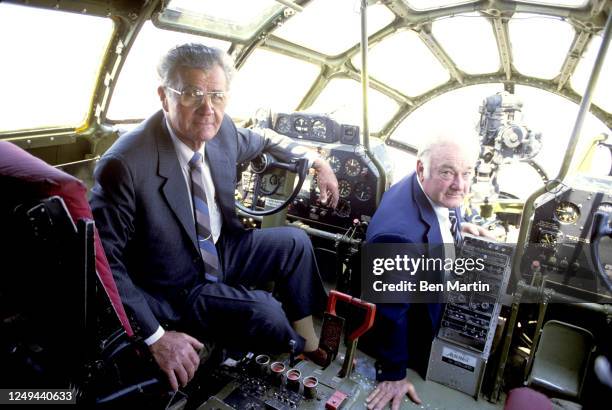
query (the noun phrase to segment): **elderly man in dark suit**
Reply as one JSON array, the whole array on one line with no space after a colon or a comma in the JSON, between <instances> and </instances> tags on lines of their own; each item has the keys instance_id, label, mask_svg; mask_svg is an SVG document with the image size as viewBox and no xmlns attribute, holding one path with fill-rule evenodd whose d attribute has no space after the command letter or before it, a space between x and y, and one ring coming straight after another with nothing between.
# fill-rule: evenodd
<instances>
[{"instance_id":1,"label":"elderly man in dark suit","mask_svg":"<svg viewBox=\"0 0 612 410\"><path fill-rule=\"evenodd\" d=\"M287 140L278 142L245 129L238 129L224 112L233 68L232 63L223 51L198 44L186 44L171 49L157 66L161 82L158 92L163 108L130 132L119 138L103 157L96 169L91 204L98 229L125 307L161 368L167 375L173 390L191 380L199 364L200 339L205 336L231 348L278 352L289 351L292 339L296 352L304 352L315 361L322 359L310 316L324 306L325 295L309 238L301 230L285 227L244 231L234 211L236 164L248 161L264 151L286 160L296 157ZM316 156L310 159L317 173L322 202L334 207L338 199L337 181L328 163ZM267 292L256 289L271 281L275 281L280 301Z\"/></svg>"},{"instance_id":2,"label":"elderly man in dark suit","mask_svg":"<svg viewBox=\"0 0 612 410\"><path fill-rule=\"evenodd\" d=\"M488 235L484 229L461 221L460 207L469 189L479 150L476 141L461 141L448 131L437 131L424 141L418 152L415 172L402 179L385 193L368 229L366 239L368 243L401 243L434 245L452 244L460 240L461 231L476 235ZM417 404L420 400L412 384L406 377L406 368L426 366L428 349L440 321L442 305L438 304L378 304L375 326L368 336L373 343L368 343L376 359L376 378L380 383L367 399L368 409L382 409L390 402L393 409L399 409L403 397L407 394Z\"/></svg>"}]
</instances>

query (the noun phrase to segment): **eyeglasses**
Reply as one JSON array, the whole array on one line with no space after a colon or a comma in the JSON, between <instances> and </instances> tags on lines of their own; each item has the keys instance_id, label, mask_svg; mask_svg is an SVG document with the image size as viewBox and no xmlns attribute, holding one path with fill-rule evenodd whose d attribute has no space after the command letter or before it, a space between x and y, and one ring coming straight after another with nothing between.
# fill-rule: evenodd
<instances>
[{"instance_id":1,"label":"eyeglasses","mask_svg":"<svg viewBox=\"0 0 612 410\"><path fill-rule=\"evenodd\" d=\"M205 98L207 98L209 104L216 108L224 108L226 101L226 93L222 91L217 91L205 92L197 88L188 88L182 91L179 91L170 87L165 87L169 90L179 95L180 95L180 102L184 107L193 108L199 108L203 103Z\"/></svg>"}]
</instances>

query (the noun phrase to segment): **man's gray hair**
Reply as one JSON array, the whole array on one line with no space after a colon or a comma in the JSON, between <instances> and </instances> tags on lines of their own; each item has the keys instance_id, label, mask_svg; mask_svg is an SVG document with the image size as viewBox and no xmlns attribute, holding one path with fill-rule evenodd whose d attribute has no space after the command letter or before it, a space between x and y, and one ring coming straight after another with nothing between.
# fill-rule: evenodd
<instances>
[{"instance_id":1,"label":"man's gray hair","mask_svg":"<svg viewBox=\"0 0 612 410\"><path fill-rule=\"evenodd\" d=\"M182 67L200 69L205 71L209 71L216 65L220 66L223 70L225 74L228 90L235 71L232 59L227 53L220 49L203 45L198 43L186 43L172 48L162 57L157 67L157 72L162 85L165 86L173 86L176 79L178 69Z\"/></svg>"},{"instance_id":2,"label":"man's gray hair","mask_svg":"<svg viewBox=\"0 0 612 410\"><path fill-rule=\"evenodd\" d=\"M429 176L432 152L442 146L452 145L457 146L469 162L475 165L480 152L480 147L478 138L473 131L463 132L453 129L433 129L419 142L418 147L417 159L423 162L425 170L425 175Z\"/></svg>"}]
</instances>

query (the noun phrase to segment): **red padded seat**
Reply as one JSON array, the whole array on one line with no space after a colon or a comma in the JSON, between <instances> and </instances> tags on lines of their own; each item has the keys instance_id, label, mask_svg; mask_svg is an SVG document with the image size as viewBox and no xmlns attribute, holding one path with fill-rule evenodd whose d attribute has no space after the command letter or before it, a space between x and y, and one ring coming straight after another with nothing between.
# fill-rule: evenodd
<instances>
[{"instance_id":1,"label":"red padded seat","mask_svg":"<svg viewBox=\"0 0 612 410\"><path fill-rule=\"evenodd\" d=\"M55 195L60 196L64 201L74 222L82 218L94 220L87 198L87 188L80 180L68 174L53 167L13 144L5 141L0 141L0 186L2 186L2 195L10 195L10 198L29 200L37 198L41 199ZM96 230L95 236L96 270L99 278L123 327L128 335L132 336L133 332L122 303L99 237Z\"/></svg>"}]
</instances>

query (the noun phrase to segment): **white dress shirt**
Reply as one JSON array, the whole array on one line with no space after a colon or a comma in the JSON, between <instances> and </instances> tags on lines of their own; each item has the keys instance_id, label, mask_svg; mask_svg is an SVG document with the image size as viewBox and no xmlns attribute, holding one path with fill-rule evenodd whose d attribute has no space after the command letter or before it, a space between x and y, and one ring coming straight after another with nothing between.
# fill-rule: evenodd
<instances>
[{"instance_id":1,"label":"white dress shirt","mask_svg":"<svg viewBox=\"0 0 612 410\"><path fill-rule=\"evenodd\" d=\"M421 189L430 203L436 215L438 222L441 236L444 244L445 258L449 258L454 259L455 257L454 246L448 246L455 243L453 235L451 231L452 225L450 221L449 214L449 209L445 207L435 204L427 195L423 189L421 183L417 177L417 181Z\"/></svg>"}]
</instances>

